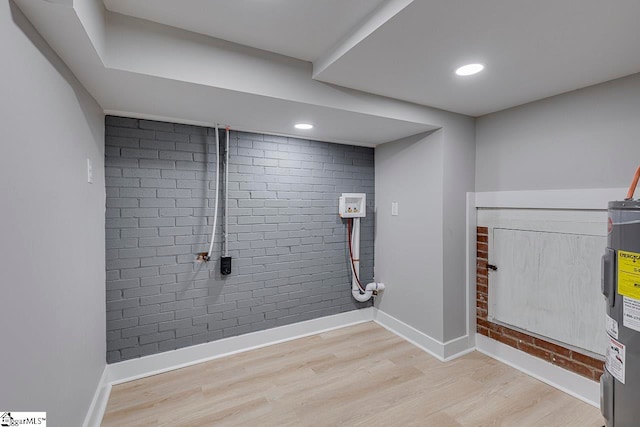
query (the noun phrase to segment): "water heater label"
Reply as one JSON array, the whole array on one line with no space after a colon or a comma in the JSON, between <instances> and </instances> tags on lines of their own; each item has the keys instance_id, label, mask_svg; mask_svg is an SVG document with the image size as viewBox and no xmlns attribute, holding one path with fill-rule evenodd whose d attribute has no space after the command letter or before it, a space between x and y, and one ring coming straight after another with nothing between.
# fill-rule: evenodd
<instances>
[{"instance_id":1,"label":"water heater label","mask_svg":"<svg viewBox=\"0 0 640 427\"><path fill-rule=\"evenodd\" d=\"M613 338L609 337L609 345L606 354L606 362L605 366L608 372L621 383L625 384L625 346Z\"/></svg>"},{"instance_id":2,"label":"water heater label","mask_svg":"<svg viewBox=\"0 0 640 427\"><path fill-rule=\"evenodd\" d=\"M623 299L623 325L628 328L638 331L640 331L640 301L625 296Z\"/></svg>"},{"instance_id":3,"label":"water heater label","mask_svg":"<svg viewBox=\"0 0 640 427\"><path fill-rule=\"evenodd\" d=\"M608 334L612 337L617 339L618 337L618 322L614 319L612 318L608 315L606 315L606 330Z\"/></svg>"},{"instance_id":4,"label":"water heater label","mask_svg":"<svg viewBox=\"0 0 640 427\"><path fill-rule=\"evenodd\" d=\"M619 295L620 294L640 301L640 253L618 250L617 262L618 268L618 281L617 286Z\"/></svg>"}]
</instances>

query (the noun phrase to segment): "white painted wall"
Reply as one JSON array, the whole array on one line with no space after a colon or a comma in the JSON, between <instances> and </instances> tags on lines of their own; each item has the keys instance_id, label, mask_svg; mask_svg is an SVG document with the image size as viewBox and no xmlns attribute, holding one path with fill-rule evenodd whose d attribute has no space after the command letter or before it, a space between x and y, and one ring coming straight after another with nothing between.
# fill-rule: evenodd
<instances>
[{"instance_id":1,"label":"white painted wall","mask_svg":"<svg viewBox=\"0 0 640 427\"><path fill-rule=\"evenodd\" d=\"M628 186L635 170L640 163L640 121L638 117L640 110L640 74L634 75L495 113L477 119L476 142L476 191L485 191L591 188L624 187Z\"/></svg>"},{"instance_id":2,"label":"white painted wall","mask_svg":"<svg viewBox=\"0 0 640 427\"><path fill-rule=\"evenodd\" d=\"M81 426L105 366L104 179L103 148L104 128L102 111L28 22L12 2L1 2L0 7L0 47L3 53L2 78L0 82L0 116L3 120L0 154L0 275L2 311L0 326L3 348L0 354L0 401L3 410L24 411L47 411L50 424ZM93 160L94 184L87 184L86 158Z\"/></svg>"},{"instance_id":3,"label":"white painted wall","mask_svg":"<svg viewBox=\"0 0 640 427\"><path fill-rule=\"evenodd\" d=\"M445 140L443 147L444 162L443 177L443 307L444 324L443 338L445 342L462 336L467 333L467 288L465 255L466 251L466 192L474 192L475 180L475 120L464 116L457 116L449 118L448 125L443 129Z\"/></svg>"},{"instance_id":4,"label":"white painted wall","mask_svg":"<svg viewBox=\"0 0 640 427\"><path fill-rule=\"evenodd\" d=\"M442 200L443 190L443 143L442 130L424 134L376 146L375 157L376 227L375 246L375 279L386 283L387 289L376 301L377 308L402 321L437 340L442 341L443 322L442 318L443 306L442 230L443 218ZM391 201L398 202L399 216L391 216Z\"/></svg>"},{"instance_id":5,"label":"white painted wall","mask_svg":"<svg viewBox=\"0 0 640 427\"><path fill-rule=\"evenodd\" d=\"M474 189L475 170L475 119L441 111L434 119L443 127L436 131L379 145L375 150L376 205L375 269L376 280L385 282L387 289L375 304L379 309L434 339L443 343L467 335L467 289L465 256L466 250L466 193ZM391 216L391 201L399 202L399 216Z\"/></svg>"}]
</instances>

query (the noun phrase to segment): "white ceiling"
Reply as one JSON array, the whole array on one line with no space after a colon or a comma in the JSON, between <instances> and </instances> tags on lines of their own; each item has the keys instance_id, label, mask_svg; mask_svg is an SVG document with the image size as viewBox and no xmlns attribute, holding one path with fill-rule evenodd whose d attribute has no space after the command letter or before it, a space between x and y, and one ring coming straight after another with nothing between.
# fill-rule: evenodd
<instances>
[{"instance_id":1,"label":"white ceiling","mask_svg":"<svg viewBox=\"0 0 640 427\"><path fill-rule=\"evenodd\" d=\"M145 0L13 0L101 106L109 113L203 125L228 124L237 129L369 146L429 131L465 118L449 112L478 116L631 74L640 72L640 0L481 0ZM487 68L479 75L463 78L454 75L455 68L468 62L483 62ZM297 131L292 124L305 120L317 125L312 131Z\"/></svg>"},{"instance_id":2,"label":"white ceiling","mask_svg":"<svg viewBox=\"0 0 640 427\"><path fill-rule=\"evenodd\" d=\"M640 0L550 0L528 1L498 0L416 0L323 70L314 70L316 79L365 91L474 116L478 116L631 74L640 72ZM485 71L475 76L463 78L453 74L458 66L479 61L486 65Z\"/></svg>"},{"instance_id":3,"label":"white ceiling","mask_svg":"<svg viewBox=\"0 0 640 427\"><path fill-rule=\"evenodd\" d=\"M473 116L477 116L635 73L640 72L640 0L552 0L530 1L496 0L415 0L399 12L354 41L339 55L326 64L319 64L337 43L367 24L382 0L220 0L154 1L132 0L103 0L109 10L309 61L315 61L314 78L321 81ZM453 73L456 67L471 62L486 63L486 71L475 77L460 78Z\"/></svg>"},{"instance_id":4,"label":"white ceiling","mask_svg":"<svg viewBox=\"0 0 640 427\"><path fill-rule=\"evenodd\" d=\"M370 146L430 131L441 126L448 114L438 110L320 82L312 79L312 63L156 23L106 11L101 0L84 0L70 5L67 0L16 0L17 5L90 93L108 114L112 114L206 126L229 125L234 129L356 145ZM316 126L311 130L297 130L293 125L299 122L309 122Z\"/></svg>"},{"instance_id":5,"label":"white ceiling","mask_svg":"<svg viewBox=\"0 0 640 427\"><path fill-rule=\"evenodd\" d=\"M240 44L308 61L313 61L332 47L346 34L379 6L385 0L184 0L104 0L105 7L111 11L183 29Z\"/></svg>"}]
</instances>

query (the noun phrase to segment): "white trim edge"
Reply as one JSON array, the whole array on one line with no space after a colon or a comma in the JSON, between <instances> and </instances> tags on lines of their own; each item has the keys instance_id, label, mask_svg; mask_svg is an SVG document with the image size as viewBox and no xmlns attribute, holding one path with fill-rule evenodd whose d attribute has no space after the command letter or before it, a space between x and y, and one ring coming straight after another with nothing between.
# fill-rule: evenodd
<instances>
[{"instance_id":1,"label":"white trim edge","mask_svg":"<svg viewBox=\"0 0 640 427\"><path fill-rule=\"evenodd\" d=\"M466 261L466 310L467 334L469 337L469 347L475 347L475 332L477 328L477 312L476 305L477 279L476 275L477 253L477 220L476 193L468 192L466 194Z\"/></svg>"},{"instance_id":2,"label":"white trim edge","mask_svg":"<svg viewBox=\"0 0 640 427\"><path fill-rule=\"evenodd\" d=\"M475 350L475 346L471 342L469 335L466 335L459 337L443 343L444 361L447 362L458 358Z\"/></svg>"},{"instance_id":3,"label":"white trim edge","mask_svg":"<svg viewBox=\"0 0 640 427\"><path fill-rule=\"evenodd\" d=\"M101 423L107 404L111 390L111 384L106 383L108 372L108 365L104 367L103 372L99 381L90 406L84 421L83 423L83 427L99 427Z\"/></svg>"},{"instance_id":4,"label":"white trim edge","mask_svg":"<svg viewBox=\"0 0 640 427\"><path fill-rule=\"evenodd\" d=\"M457 358L474 350L474 348L469 346L469 337L466 335L449 341L444 343L435 339L411 326L376 308L373 308L373 320L381 326L398 336L413 344L437 359L444 362Z\"/></svg>"},{"instance_id":5,"label":"white trim edge","mask_svg":"<svg viewBox=\"0 0 640 427\"><path fill-rule=\"evenodd\" d=\"M108 366L108 383L114 385L157 374L174 370L226 356L272 345L332 330L373 320L373 307L361 309L255 332L222 339L206 343L116 363Z\"/></svg>"},{"instance_id":6,"label":"white trim edge","mask_svg":"<svg viewBox=\"0 0 640 427\"><path fill-rule=\"evenodd\" d=\"M477 333L476 340L476 350L499 361L517 369L526 374L574 397L595 407L599 407L599 400L600 392L599 383L586 378L504 344Z\"/></svg>"}]
</instances>

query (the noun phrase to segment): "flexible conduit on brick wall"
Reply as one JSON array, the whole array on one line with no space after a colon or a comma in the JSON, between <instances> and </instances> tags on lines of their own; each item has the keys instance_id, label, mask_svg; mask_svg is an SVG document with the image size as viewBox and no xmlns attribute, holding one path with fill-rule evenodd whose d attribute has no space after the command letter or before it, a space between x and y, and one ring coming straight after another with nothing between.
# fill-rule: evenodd
<instances>
[{"instance_id":1,"label":"flexible conduit on brick wall","mask_svg":"<svg viewBox=\"0 0 640 427\"><path fill-rule=\"evenodd\" d=\"M215 150L213 129L169 123L106 116L106 180L107 202L106 220L107 270L107 359L110 363L370 306L371 302L359 304L352 299L346 240L346 225L338 218L338 196L344 192L364 192L371 207L374 202L374 150L370 148L232 131L230 141L229 193L229 253L233 258L233 273L227 277L219 274L221 230L219 218L212 263L196 264L196 253L208 250L214 203ZM361 276L369 281L373 274L373 214L362 220L361 237Z\"/></svg>"},{"instance_id":2,"label":"flexible conduit on brick wall","mask_svg":"<svg viewBox=\"0 0 640 427\"><path fill-rule=\"evenodd\" d=\"M603 372L603 361L550 342L492 322L487 320L488 310L489 278L488 267L488 227L477 227L477 332L481 334L558 366L598 382Z\"/></svg>"}]
</instances>

